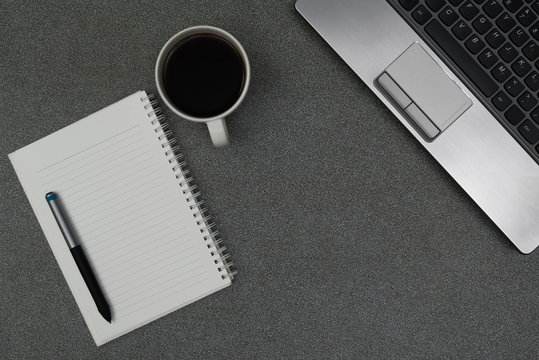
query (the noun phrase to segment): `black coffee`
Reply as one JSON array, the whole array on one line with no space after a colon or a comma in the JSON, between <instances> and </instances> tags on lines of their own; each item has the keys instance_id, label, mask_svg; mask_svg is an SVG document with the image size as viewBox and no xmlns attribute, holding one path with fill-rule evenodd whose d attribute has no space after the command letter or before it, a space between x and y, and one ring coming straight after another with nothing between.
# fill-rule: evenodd
<instances>
[{"instance_id":1,"label":"black coffee","mask_svg":"<svg viewBox=\"0 0 539 360\"><path fill-rule=\"evenodd\" d=\"M182 112L195 117L206 118L215 116L228 110L238 99L242 91L244 83L244 64L239 54L228 41L215 35L207 34L201 34L189 37L183 40L170 51L165 61L163 71L163 81L165 90L169 98Z\"/></svg>"}]
</instances>

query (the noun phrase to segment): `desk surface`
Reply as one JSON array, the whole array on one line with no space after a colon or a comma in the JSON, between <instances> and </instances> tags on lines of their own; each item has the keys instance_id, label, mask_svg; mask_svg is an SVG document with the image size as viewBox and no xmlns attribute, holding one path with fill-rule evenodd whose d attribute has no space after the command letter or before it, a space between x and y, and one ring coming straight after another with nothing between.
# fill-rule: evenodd
<instances>
[{"instance_id":1,"label":"desk surface","mask_svg":"<svg viewBox=\"0 0 539 360\"><path fill-rule=\"evenodd\" d=\"M431 357L532 358L538 354L538 252L523 257L494 225L314 31L294 10L294 1L232 1L109 2L98 5L9 1L0 6L0 27L4 50L0 58L1 139L0 266L0 357L110 358L117 357L190 358L325 357L406 358ZM223 149L213 149L205 126L170 117L172 130L179 139L196 180L240 273L232 286L101 347L96 348L8 160L7 154L140 89L155 92L154 64L161 46L177 31L196 24L211 24L228 30L243 43L252 64L252 84L245 103L228 121L233 144Z\"/></svg>"}]
</instances>

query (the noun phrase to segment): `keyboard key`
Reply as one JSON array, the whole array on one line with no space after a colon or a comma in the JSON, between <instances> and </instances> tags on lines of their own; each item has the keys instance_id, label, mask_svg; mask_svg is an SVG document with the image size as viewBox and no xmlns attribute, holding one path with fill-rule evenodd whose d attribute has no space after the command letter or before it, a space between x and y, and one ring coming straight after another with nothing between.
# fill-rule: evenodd
<instances>
[{"instance_id":1,"label":"keyboard key","mask_svg":"<svg viewBox=\"0 0 539 360\"><path fill-rule=\"evenodd\" d=\"M511 105L511 100L503 91L499 91L492 99L492 101L494 105L498 110L503 111L510 105Z\"/></svg>"},{"instance_id":2,"label":"keyboard key","mask_svg":"<svg viewBox=\"0 0 539 360\"><path fill-rule=\"evenodd\" d=\"M465 45L468 49L474 55L478 53L484 48L485 44L477 35L472 35L465 43Z\"/></svg>"},{"instance_id":3,"label":"keyboard key","mask_svg":"<svg viewBox=\"0 0 539 360\"><path fill-rule=\"evenodd\" d=\"M512 105L506 113L504 114L506 119L513 125L515 126L519 124L525 118L525 114L516 106Z\"/></svg>"},{"instance_id":4,"label":"keyboard key","mask_svg":"<svg viewBox=\"0 0 539 360\"><path fill-rule=\"evenodd\" d=\"M412 12L412 16L420 25L424 25L432 16L428 9L424 6L420 5Z\"/></svg>"},{"instance_id":5,"label":"keyboard key","mask_svg":"<svg viewBox=\"0 0 539 360\"><path fill-rule=\"evenodd\" d=\"M535 1L532 6L533 10L537 13L539 14L539 1Z\"/></svg>"},{"instance_id":6,"label":"keyboard key","mask_svg":"<svg viewBox=\"0 0 539 360\"><path fill-rule=\"evenodd\" d=\"M538 47L536 43L532 41L531 41L523 47L522 50L525 56L532 61L533 61L539 56Z\"/></svg>"},{"instance_id":7,"label":"keyboard key","mask_svg":"<svg viewBox=\"0 0 539 360\"><path fill-rule=\"evenodd\" d=\"M503 9L499 3L495 0L489 0L483 7L483 9L488 16L492 18L494 18L499 15L502 11Z\"/></svg>"},{"instance_id":8,"label":"keyboard key","mask_svg":"<svg viewBox=\"0 0 539 360\"><path fill-rule=\"evenodd\" d=\"M455 6L457 6L461 4L464 0L449 0L449 2Z\"/></svg>"},{"instance_id":9,"label":"keyboard key","mask_svg":"<svg viewBox=\"0 0 539 360\"><path fill-rule=\"evenodd\" d=\"M412 10L419 2L418 0L399 0L399 2L404 9L410 11L408 10Z\"/></svg>"},{"instance_id":10,"label":"keyboard key","mask_svg":"<svg viewBox=\"0 0 539 360\"><path fill-rule=\"evenodd\" d=\"M511 44L507 43L498 51L498 53L503 60L508 63L513 61L518 55L518 53L516 49Z\"/></svg>"},{"instance_id":11,"label":"keyboard key","mask_svg":"<svg viewBox=\"0 0 539 360\"><path fill-rule=\"evenodd\" d=\"M513 43L517 46L521 46L529 39L529 35L520 27L515 27L517 28L513 29L509 35L509 37Z\"/></svg>"},{"instance_id":12,"label":"keyboard key","mask_svg":"<svg viewBox=\"0 0 539 360\"><path fill-rule=\"evenodd\" d=\"M539 40L539 21L529 28L529 30L530 34L537 40Z\"/></svg>"},{"instance_id":13,"label":"keyboard key","mask_svg":"<svg viewBox=\"0 0 539 360\"><path fill-rule=\"evenodd\" d=\"M525 91L517 100L517 101L522 108L526 111L528 111L532 109L535 105L537 105L538 101L535 95L531 94L532 93Z\"/></svg>"},{"instance_id":14,"label":"keyboard key","mask_svg":"<svg viewBox=\"0 0 539 360\"><path fill-rule=\"evenodd\" d=\"M459 8L459 11L465 19L470 20L474 18L479 12L477 8L471 1L467 1L466 3Z\"/></svg>"},{"instance_id":15,"label":"keyboard key","mask_svg":"<svg viewBox=\"0 0 539 360\"><path fill-rule=\"evenodd\" d=\"M461 20L454 26L453 25L452 31L458 39L463 40L468 37L471 33L472 32L471 28L467 26L465 22Z\"/></svg>"},{"instance_id":16,"label":"keyboard key","mask_svg":"<svg viewBox=\"0 0 539 360\"><path fill-rule=\"evenodd\" d=\"M539 125L539 107L536 107L530 114L530 115L533 121Z\"/></svg>"},{"instance_id":17,"label":"keyboard key","mask_svg":"<svg viewBox=\"0 0 539 360\"><path fill-rule=\"evenodd\" d=\"M489 45L495 49L499 48L505 41L506 40L504 36L497 30L496 29L492 31L485 37L485 39Z\"/></svg>"},{"instance_id":18,"label":"keyboard key","mask_svg":"<svg viewBox=\"0 0 539 360\"><path fill-rule=\"evenodd\" d=\"M523 58L521 57L515 61L511 66L514 71L518 76L522 77L526 75L531 69L531 65Z\"/></svg>"},{"instance_id":19,"label":"keyboard key","mask_svg":"<svg viewBox=\"0 0 539 360\"><path fill-rule=\"evenodd\" d=\"M496 20L496 24L499 26L502 31L507 32L510 30L515 26L516 22L508 13L504 13Z\"/></svg>"},{"instance_id":20,"label":"keyboard key","mask_svg":"<svg viewBox=\"0 0 539 360\"><path fill-rule=\"evenodd\" d=\"M537 18L537 15L529 8L525 7L517 14L517 18L520 23L524 26L527 27L533 23Z\"/></svg>"},{"instance_id":21,"label":"keyboard key","mask_svg":"<svg viewBox=\"0 0 539 360\"><path fill-rule=\"evenodd\" d=\"M502 2L508 10L512 12L516 12L523 4L522 0L503 0Z\"/></svg>"},{"instance_id":22,"label":"keyboard key","mask_svg":"<svg viewBox=\"0 0 539 360\"><path fill-rule=\"evenodd\" d=\"M487 75L481 67L445 28L438 20L433 20L424 27L426 32L446 54L461 70L470 80L485 96L490 97L497 91L498 87L488 74Z\"/></svg>"},{"instance_id":23,"label":"keyboard key","mask_svg":"<svg viewBox=\"0 0 539 360\"><path fill-rule=\"evenodd\" d=\"M478 59L485 68L489 69L493 66L498 62L498 58L491 50L487 49L478 57Z\"/></svg>"},{"instance_id":24,"label":"keyboard key","mask_svg":"<svg viewBox=\"0 0 539 360\"><path fill-rule=\"evenodd\" d=\"M445 0L426 0L426 3L429 8L433 11L436 12L440 10L445 4Z\"/></svg>"},{"instance_id":25,"label":"keyboard key","mask_svg":"<svg viewBox=\"0 0 539 360\"><path fill-rule=\"evenodd\" d=\"M534 144L539 141L539 130L530 120L526 120L518 129L519 131L528 142L533 145Z\"/></svg>"},{"instance_id":26,"label":"keyboard key","mask_svg":"<svg viewBox=\"0 0 539 360\"><path fill-rule=\"evenodd\" d=\"M440 19L448 26L452 25L458 18L459 17L454 11L454 10L449 7L444 8L439 14Z\"/></svg>"},{"instance_id":27,"label":"keyboard key","mask_svg":"<svg viewBox=\"0 0 539 360\"><path fill-rule=\"evenodd\" d=\"M477 31L481 35L485 33L492 27L492 23L484 16L479 16L472 24L473 26Z\"/></svg>"},{"instance_id":28,"label":"keyboard key","mask_svg":"<svg viewBox=\"0 0 539 360\"><path fill-rule=\"evenodd\" d=\"M505 82L512 74L510 70L503 64L499 63L492 71L491 73L496 79L498 81L501 83Z\"/></svg>"},{"instance_id":29,"label":"keyboard key","mask_svg":"<svg viewBox=\"0 0 539 360\"><path fill-rule=\"evenodd\" d=\"M536 91L539 90L539 74L535 71L533 71L525 80L526 83L532 91Z\"/></svg>"},{"instance_id":30,"label":"keyboard key","mask_svg":"<svg viewBox=\"0 0 539 360\"><path fill-rule=\"evenodd\" d=\"M517 78L513 77L511 79L506 82L504 86L506 90L511 96L515 97L523 91L524 91L525 87L524 86Z\"/></svg>"}]
</instances>

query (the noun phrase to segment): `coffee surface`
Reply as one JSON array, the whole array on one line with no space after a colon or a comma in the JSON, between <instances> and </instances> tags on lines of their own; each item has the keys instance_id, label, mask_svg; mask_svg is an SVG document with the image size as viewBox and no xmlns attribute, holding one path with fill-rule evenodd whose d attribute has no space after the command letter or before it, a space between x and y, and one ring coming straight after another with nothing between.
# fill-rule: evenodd
<instances>
[{"instance_id":1,"label":"coffee surface","mask_svg":"<svg viewBox=\"0 0 539 360\"><path fill-rule=\"evenodd\" d=\"M191 36L183 40L170 51L165 61L163 72L163 81L165 90L170 100L183 112L194 117L207 118L221 114L233 106L241 94L244 83L244 67L242 59L234 47L226 40L215 35L203 34Z\"/></svg>"}]
</instances>

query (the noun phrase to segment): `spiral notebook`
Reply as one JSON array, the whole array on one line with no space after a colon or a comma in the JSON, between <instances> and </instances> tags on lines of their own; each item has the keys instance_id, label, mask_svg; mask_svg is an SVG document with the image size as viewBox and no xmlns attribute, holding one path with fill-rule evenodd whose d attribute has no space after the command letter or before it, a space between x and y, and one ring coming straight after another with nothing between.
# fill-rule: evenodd
<instances>
[{"instance_id":1,"label":"spiral notebook","mask_svg":"<svg viewBox=\"0 0 539 360\"><path fill-rule=\"evenodd\" d=\"M176 143L167 127L154 99L142 91L134 94L50 135L12 153L9 157L58 263L97 345L102 344L199 299L230 285L234 274L230 269L231 263L207 217L179 153ZM111 308L112 320L110 324L100 315L84 282L44 197L48 191L54 191L61 197L63 205Z\"/></svg>"}]
</instances>

